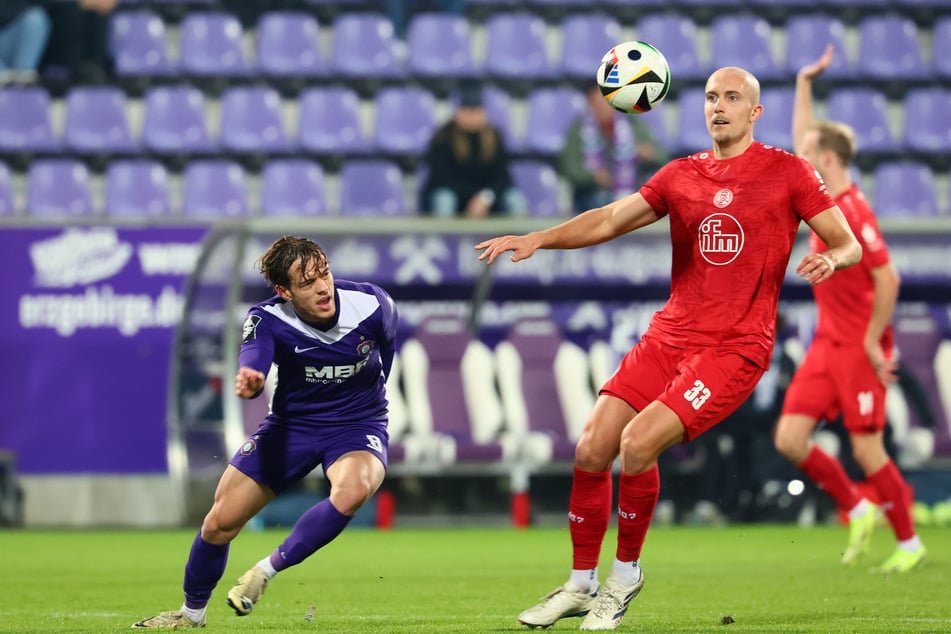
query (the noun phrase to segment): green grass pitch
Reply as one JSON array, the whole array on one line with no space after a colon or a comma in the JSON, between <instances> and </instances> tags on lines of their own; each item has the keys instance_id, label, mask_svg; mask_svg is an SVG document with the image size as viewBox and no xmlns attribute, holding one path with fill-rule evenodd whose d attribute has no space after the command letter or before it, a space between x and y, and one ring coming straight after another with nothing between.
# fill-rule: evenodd
<instances>
[{"instance_id":1,"label":"green grass pitch","mask_svg":"<svg viewBox=\"0 0 951 634\"><path fill-rule=\"evenodd\" d=\"M251 616L238 618L225 606L224 595L239 575L283 540L284 531L246 532L235 541L226 573L209 606L207 632L478 633L529 631L517 623L516 615L565 579L571 562L568 529L397 529L390 531L351 529L303 564L278 576ZM652 530L642 559L647 581L619 631L669 633L915 633L951 631L951 528L930 528L921 530L931 555L923 567L909 574L887 578L863 568L843 569L837 560L847 534L845 528L755 525L715 529L675 527ZM194 530L174 531L0 531L0 597L0 632L126 632L134 621L181 605L181 573ZM890 532L883 528L876 533L869 564L883 561L895 546ZM580 620L567 618L549 629L553 632L577 630ZM613 530L602 557L602 578L613 557ZM313 605L313 620L304 618Z\"/></svg>"}]
</instances>

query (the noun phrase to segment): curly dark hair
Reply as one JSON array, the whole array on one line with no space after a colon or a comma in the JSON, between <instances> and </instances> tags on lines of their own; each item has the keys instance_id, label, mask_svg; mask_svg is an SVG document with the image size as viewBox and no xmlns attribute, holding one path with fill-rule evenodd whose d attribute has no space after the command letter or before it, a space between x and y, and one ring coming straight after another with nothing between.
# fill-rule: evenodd
<instances>
[{"instance_id":1,"label":"curly dark hair","mask_svg":"<svg viewBox=\"0 0 951 634\"><path fill-rule=\"evenodd\" d=\"M299 260L301 261L301 272L306 271L313 263L318 270L329 266L329 259L321 246L307 238L290 236L283 236L275 241L263 256L257 262L260 271L264 277L271 285L289 288L290 284L289 271L292 265Z\"/></svg>"}]
</instances>

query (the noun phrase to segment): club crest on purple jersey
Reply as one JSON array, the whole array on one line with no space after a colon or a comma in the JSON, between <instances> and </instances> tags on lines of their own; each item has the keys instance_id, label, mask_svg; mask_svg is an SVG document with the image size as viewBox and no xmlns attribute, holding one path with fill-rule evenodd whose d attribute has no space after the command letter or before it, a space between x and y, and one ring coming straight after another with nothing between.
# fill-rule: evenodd
<instances>
[{"instance_id":1,"label":"club crest on purple jersey","mask_svg":"<svg viewBox=\"0 0 951 634\"><path fill-rule=\"evenodd\" d=\"M240 451L241 455L249 455L255 451L257 447L256 442L254 438L250 438L241 446Z\"/></svg>"},{"instance_id":2,"label":"club crest on purple jersey","mask_svg":"<svg viewBox=\"0 0 951 634\"><path fill-rule=\"evenodd\" d=\"M363 340L357 345L356 349L358 353L363 356L368 356L375 346L375 342L371 340Z\"/></svg>"}]
</instances>

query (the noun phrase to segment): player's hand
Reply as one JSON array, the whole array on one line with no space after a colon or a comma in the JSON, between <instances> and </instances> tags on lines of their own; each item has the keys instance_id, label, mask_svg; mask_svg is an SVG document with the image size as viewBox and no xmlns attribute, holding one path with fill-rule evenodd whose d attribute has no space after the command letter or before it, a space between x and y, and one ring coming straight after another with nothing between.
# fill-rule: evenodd
<instances>
[{"instance_id":1,"label":"player's hand","mask_svg":"<svg viewBox=\"0 0 951 634\"><path fill-rule=\"evenodd\" d=\"M481 242L475 246L475 250L484 250L479 259L491 265L498 256L507 251L512 251L511 261L516 262L531 257L537 248L530 234L521 236L508 235L494 238Z\"/></svg>"},{"instance_id":2,"label":"player's hand","mask_svg":"<svg viewBox=\"0 0 951 634\"><path fill-rule=\"evenodd\" d=\"M824 72L831 64L834 54L834 45L828 44L821 57L815 62L800 69L797 76L807 80L811 80Z\"/></svg>"},{"instance_id":3,"label":"player's hand","mask_svg":"<svg viewBox=\"0 0 951 634\"><path fill-rule=\"evenodd\" d=\"M835 271L835 266L832 260L826 255L819 253L810 253L801 260L796 270L797 274L813 285L820 283L830 278Z\"/></svg>"},{"instance_id":4,"label":"player's hand","mask_svg":"<svg viewBox=\"0 0 951 634\"><path fill-rule=\"evenodd\" d=\"M869 360L880 382L885 386L897 382L897 362L887 357L878 341L872 342L865 342L865 349Z\"/></svg>"},{"instance_id":5,"label":"player's hand","mask_svg":"<svg viewBox=\"0 0 951 634\"><path fill-rule=\"evenodd\" d=\"M235 394L241 398L248 399L252 397L262 390L265 382L265 376L262 372L246 367L241 367L238 371L235 380Z\"/></svg>"}]
</instances>

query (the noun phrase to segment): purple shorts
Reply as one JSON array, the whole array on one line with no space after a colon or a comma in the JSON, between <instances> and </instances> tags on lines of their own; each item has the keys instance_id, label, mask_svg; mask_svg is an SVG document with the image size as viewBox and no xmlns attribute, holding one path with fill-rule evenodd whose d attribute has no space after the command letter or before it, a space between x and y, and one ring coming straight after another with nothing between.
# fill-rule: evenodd
<instances>
[{"instance_id":1,"label":"purple shorts","mask_svg":"<svg viewBox=\"0 0 951 634\"><path fill-rule=\"evenodd\" d=\"M306 476L320 464L325 471L341 456L352 451L368 451L374 454L386 468L388 439L385 423L355 423L331 426L290 427L284 424L267 420L251 435L230 460L230 464L259 483L270 487L277 495Z\"/></svg>"}]
</instances>

